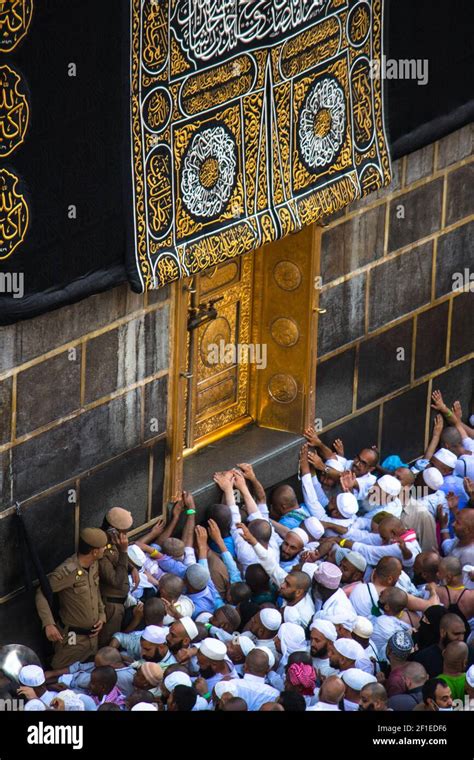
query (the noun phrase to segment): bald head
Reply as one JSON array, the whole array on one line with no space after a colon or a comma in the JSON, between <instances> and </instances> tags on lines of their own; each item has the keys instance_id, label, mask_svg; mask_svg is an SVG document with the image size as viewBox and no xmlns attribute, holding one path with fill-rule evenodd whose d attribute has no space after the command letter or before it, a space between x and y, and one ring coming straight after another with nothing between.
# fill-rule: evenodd
<instances>
[{"instance_id":1,"label":"bald head","mask_svg":"<svg viewBox=\"0 0 474 760\"><path fill-rule=\"evenodd\" d=\"M360 692L361 698L364 697L369 699L373 702L387 703L388 699L387 692L382 684L373 682L365 685Z\"/></svg>"},{"instance_id":2,"label":"bald head","mask_svg":"<svg viewBox=\"0 0 474 760\"><path fill-rule=\"evenodd\" d=\"M284 711L284 708L280 703L276 702L269 702L265 703L261 706L259 711Z\"/></svg>"},{"instance_id":3,"label":"bald head","mask_svg":"<svg viewBox=\"0 0 474 760\"><path fill-rule=\"evenodd\" d=\"M449 556L444 558L439 562L439 566L438 571L441 579L445 579L458 577L462 575L462 565L460 561L457 557Z\"/></svg>"},{"instance_id":4,"label":"bald head","mask_svg":"<svg viewBox=\"0 0 474 760\"><path fill-rule=\"evenodd\" d=\"M408 662L403 667L403 675L406 680L409 681L409 689L415 688L423 685L428 679L428 675L426 670L422 664L417 662Z\"/></svg>"},{"instance_id":5,"label":"bald head","mask_svg":"<svg viewBox=\"0 0 474 760\"><path fill-rule=\"evenodd\" d=\"M396 587L390 587L383 590L380 595L380 602L384 607L385 613L393 616L397 616L406 608L408 601L408 597L405 591Z\"/></svg>"},{"instance_id":6,"label":"bald head","mask_svg":"<svg viewBox=\"0 0 474 760\"><path fill-rule=\"evenodd\" d=\"M294 489L288 485L280 485L272 492L272 505L276 512L284 514L298 506L298 501Z\"/></svg>"},{"instance_id":7,"label":"bald head","mask_svg":"<svg viewBox=\"0 0 474 760\"><path fill-rule=\"evenodd\" d=\"M441 434L441 445L449 450L456 451L457 448L462 446L462 437L457 428L453 426L449 426L444 428Z\"/></svg>"},{"instance_id":8,"label":"bald head","mask_svg":"<svg viewBox=\"0 0 474 760\"><path fill-rule=\"evenodd\" d=\"M272 527L270 523L266 520L260 519L252 521L248 524L248 528L250 532L259 542L264 544L268 544L272 534Z\"/></svg>"},{"instance_id":9,"label":"bald head","mask_svg":"<svg viewBox=\"0 0 474 760\"><path fill-rule=\"evenodd\" d=\"M229 712L240 711L247 711L248 709L247 703L242 698L238 697L233 697L228 700L224 702L221 708L221 711Z\"/></svg>"},{"instance_id":10,"label":"bald head","mask_svg":"<svg viewBox=\"0 0 474 760\"><path fill-rule=\"evenodd\" d=\"M107 666L115 667L123 664L122 658L119 652L116 648L110 647L103 647L97 651L94 662L95 662L96 667Z\"/></svg>"},{"instance_id":11,"label":"bald head","mask_svg":"<svg viewBox=\"0 0 474 760\"><path fill-rule=\"evenodd\" d=\"M415 481L416 476L409 468L405 467L400 467L395 470L394 475L401 483L403 487L409 487L413 485Z\"/></svg>"},{"instance_id":12,"label":"bald head","mask_svg":"<svg viewBox=\"0 0 474 760\"><path fill-rule=\"evenodd\" d=\"M244 668L245 673L257 676L264 677L268 673L270 666L268 655L263 650L255 649L250 651L246 658Z\"/></svg>"},{"instance_id":13,"label":"bald head","mask_svg":"<svg viewBox=\"0 0 474 760\"><path fill-rule=\"evenodd\" d=\"M375 568L375 575L382 585L388 585L393 586L397 582L402 570L402 565L400 560L395 557L386 556L380 559Z\"/></svg>"},{"instance_id":14,"label":"bald head","mask_svg":"<svg viewBox=\"0 0 474 760\"><path fill-rule=\"evenodd\" d=\"M461 673L466 671L469 651L467 644L460 641L455 641L448 644L443 653L443 659L444 667L443 672L452 673Z\"/></svg>"},{"instance_id":15,"label":"bald head","mask_svg":"<svg viewBox=\"0 0 474 760\"><path fill-rule=\"evenodd\" d=\"M159 585L160 595L169 601L173 601L177 600L184 590L184 581L179 576L172 573L166 573L160 578Z\"/></svg>"},{"instance_id":16,"label":"bald head","mask_svg":"<svg viewBox=\"0 0 474 760\"><path fill-rule=\"evenodd\" d=\"M301 571L293 571L288 574L294 579L295 588L306 593L309 589L311 585L311 580L310 576L306 573Z\"/></svg>"},{"instance_id":17,"label":"bald head","mask_svg":"<svg viewBox=\"0 0 474 760\"><path fill-rule=\"evenodd\" d=\"M345 690L345 685L341 678L337 676L329 676L324 680L319 693L319 700L331 704L338 704L344 696Z\"/></svg>"}]
</instances>

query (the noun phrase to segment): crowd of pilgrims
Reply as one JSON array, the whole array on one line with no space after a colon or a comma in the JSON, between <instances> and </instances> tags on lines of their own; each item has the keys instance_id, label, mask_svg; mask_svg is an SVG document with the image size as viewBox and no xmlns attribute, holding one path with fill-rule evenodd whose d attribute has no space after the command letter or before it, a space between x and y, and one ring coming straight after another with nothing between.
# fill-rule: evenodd
<instances>
[{"instance_id":1,"label":"crowd of pilgrims","mask_svg":"<svg viewBox=\"0 0 474 760\"><path fill-rule=\"evenodd\" d=\"M90 556L99 569L105 616L87 640L93 654L55 639L59 624L49 624L43 613L44 598L38 590L37 605L49 639L62 648L56 660L21 667L15 695L25 700L25 710L206 711L441 711L474 707L474 489L474 419L464 422L459 401L449 408L437 390L432 399L436 413L432 437L423 458L406 464L394 453L382 460L371 442L357 452L346 452L342 439L326 445L312 427L307 429L298 464L299 499L291 484L278 485L268 498L251 465L242 463L212 477L222 493L221 502L197 511L192 494L185 491L172 507L168 520L160 518L147 533L137 539L126 536L132 528L132 515L119 506L108 511L101 529L86 529L81 535L79 562ZM113 591L104 592L101 566L112 559L126 570L126 597L114 599ZM13 689L3 681L3 697ZM113 587L110 571L105 581Z\"/></svg>"}]
</instances>

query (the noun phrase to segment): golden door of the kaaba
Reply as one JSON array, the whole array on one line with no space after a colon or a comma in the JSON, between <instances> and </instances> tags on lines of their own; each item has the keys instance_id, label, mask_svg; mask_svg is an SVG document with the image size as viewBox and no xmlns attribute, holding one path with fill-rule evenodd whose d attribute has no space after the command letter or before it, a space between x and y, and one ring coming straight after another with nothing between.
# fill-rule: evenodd
<instances>
[{"instance_id":1,"label":"golden door of the kaaba","mask_svg":"<svg viewBox=\"0 0 474 760\"><path fill-rule=\"evenodd\" d=\"M168 411L169 445L167 463L166 491L169 497L179 492L182 486L183 458L251 423L264 427L298 433L314 420L319 289L320 228L314 225L296 234L174 284L174 309L171 336L173 343L173 368Z\"/></svg>"}]
</instances>

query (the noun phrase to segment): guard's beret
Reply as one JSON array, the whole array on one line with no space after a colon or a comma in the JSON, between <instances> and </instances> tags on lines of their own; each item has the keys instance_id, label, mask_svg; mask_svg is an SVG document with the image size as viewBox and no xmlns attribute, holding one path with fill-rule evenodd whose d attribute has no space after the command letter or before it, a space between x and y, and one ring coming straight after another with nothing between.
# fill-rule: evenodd
<instances>
[{"instance_id":1,"label":"guard's beret","mask_svg":"<svg viewBox=\"0 0 474 760\"><path fill-rule=\"evenodd\" d=\"M90 546L94 548L101 548L106 546L108 541L106 533L102 530L98 528L86 528L81 531L80 536L83 541Z\"/></svg>"},{"instance_id":2,"label":"guard's beret","mask_svg":"<svg viewBox=\"0 0 474 760\"><path fill-rule=\"evenodd\" d=\"M115 507L106 512L106 519L111 527L121 531L127 531L132 527L133 521L132 513L120 507Z\"/></svg>"}]
</instances>

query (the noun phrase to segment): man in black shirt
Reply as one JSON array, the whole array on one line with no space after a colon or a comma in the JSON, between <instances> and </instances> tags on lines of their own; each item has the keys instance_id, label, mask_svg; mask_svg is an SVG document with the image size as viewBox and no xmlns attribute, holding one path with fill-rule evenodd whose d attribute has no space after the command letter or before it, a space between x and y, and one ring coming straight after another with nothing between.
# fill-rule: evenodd
<instances>
[{"instance_id":1,"label":"man in black shirt","mask_svg":"<svg viewBox=\"0 0 474 760\"><path fill-rule=\"evenodd\" d=\"M448 644L454 641L464 641L465 637L465 625L462 619L458 616L452 613L448 613L442 617L440 624L440 637L439 642L428 647L415 652L408 658L412 661L417 662L423 665L428 674L429 678L433 678L443 672L443 651ZM468 665L474 664L474 649L469 646Z\"/></svg>"}]
</instances>

